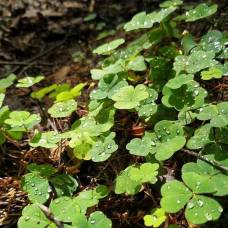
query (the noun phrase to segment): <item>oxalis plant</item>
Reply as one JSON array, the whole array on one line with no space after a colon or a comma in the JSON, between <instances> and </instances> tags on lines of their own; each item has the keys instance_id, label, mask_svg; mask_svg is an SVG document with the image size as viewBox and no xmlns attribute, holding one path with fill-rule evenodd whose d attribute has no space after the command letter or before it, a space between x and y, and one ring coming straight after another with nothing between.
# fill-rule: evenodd
<instances>
[{"instance_id":1,"label":"oxalis plant","mask_svg":"<svg viewBox=\"0 0 228 228\"><path fill-rule=\"evenodd\" d=\"M125 140L125 152L141 158L141 163L130 164L116 176L112 186L99 185L91 189L79 190L79 184L75 177L61 173L51 166L46 164L40 165L33 163L27 166L28 173L23 176L21 183L23 190L27 192L30 204L25 207L18 222L18 228L35 227L91 227L104 228L112 227L112 222L102 211L86 210L95 206L112 192L114 194L136 195L150 185L152 192L155 185L160 188L160 202L158 206L151 205L151 211L143 217L145 226L158 227L164 223L169 224L169 217L174 213L182 213L190 226L204 224L221 219L224 205L223 199L228 193L228 159L226 151L228 146L228 102L218 102L209 97L203 81L218 80L228 75L227 52L228 37L226 32L215 30L210 30L201 37L195 38L187 31L180 31L177 24L195 22L211 16L217 12L217 5L208 5L204 3L194 6L182 7L182 0L171 0L160 4L161 9L150 13L140 12L124 25L123 29L135 39L128 43L123 37L101 45L93 50L94 54L103 55L98 68L91 70L92 79L97 80L97 87L91 92L88 107L88 114L80 118L73 123L70 129L64 132L53 131L43 132L37 130L33 131L33 138L29 140L29 145L33 147L56 148L65 140L71 151L70 157L82 160L90 160L96 163L104 162L117 155L121 146L118 142L115 130L119 115L123 113L137 117L138 121L144 125L145 130L140 137L135 137ZM47 95L54 100L53 104L48 110L48 114L53 118L63 118L68 117L78 108L76 99L81 93L86 84L81 83L72 88L66 84L48 86L32 93L31 98L41 100ZM7 106L2 106L0 112L0 144L4 143L6 139L19 140L42 120L38 114L31 114L26 111L10 111ZM160 180L165 171L166 161L174 162L176 158L190 157L183 164L179 174L170 178ZM3 105L5 89L14 83L15 75L11 75L0 81L0 104ZM42 76L24 78L18 81L17 87L30 87L42 80ZM181 15L176 15L180 7L189 9ZM173 224L168 227L178 227Z\"/></svg>"}]
</instances>

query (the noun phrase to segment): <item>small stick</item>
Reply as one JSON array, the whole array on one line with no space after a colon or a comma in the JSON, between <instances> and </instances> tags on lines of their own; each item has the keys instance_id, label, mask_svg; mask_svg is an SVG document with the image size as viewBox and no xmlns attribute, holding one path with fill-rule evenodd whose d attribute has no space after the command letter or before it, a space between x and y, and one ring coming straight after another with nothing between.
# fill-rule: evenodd
<instances>
[{"instance_id":1,"label":"small stick","mask_svg":"<svg viewBox=\"0 0 228 228\"><path fill-rule=\"evenodd\" d=\"M39 204L39 207L48 219L54 223L58 228L64 228L64 226L63 222L60 221L55 217L54 216L50 210L49 209L49 208L41 204Z\"/></svg>"}]
</instances>

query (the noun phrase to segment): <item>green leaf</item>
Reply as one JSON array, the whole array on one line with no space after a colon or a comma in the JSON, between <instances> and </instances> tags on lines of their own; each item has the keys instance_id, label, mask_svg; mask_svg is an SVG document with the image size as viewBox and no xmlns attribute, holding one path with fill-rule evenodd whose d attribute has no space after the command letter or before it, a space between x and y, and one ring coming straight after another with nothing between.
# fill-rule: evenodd
<instances>
[{"instance_id":1,"label":"green leaf","mask_svg":"<svg viewBox=\"0 0 228 228\"><path fill-rule=\"evenodd\" d=\"M159 10L161 11L155 12L155 11L149 14L144 13L146 12L141 12L137 14L132 18L130 22L126 23L124 26L125 31L130 31L143 28L151 28L155 23L159 23L162 21L173 12L176 10L176 7L170 7L168 8Z\"/></svg>"},{"instance_id":2,"label":"green leaf","mask_svg":"<svg viewBox=\"0 0 228 228\"><path fill-rule=\"evenodd\" d=\"M163 90L162 92L164 96L162 98L162 103L167 107L173 107L177 110L180 111L184 111L191 110L199 108L204 104L204 100L207 95L207 91L198 85L200 84L194 81L192 81L187 84L185 84L179 88L177 89L170 89L169 87L165 86L164 85Z\"/></svg>"},{"instance_id":3,"label":"green leaf","mask_svg":"<svg viewBox=\"0 0 228 228\"><path fill-rule=\"evenodd\" d=\"M97 80L99 80L104 77L110 74L117 74L126 70L125 67L125 62L121 59L119 59L119 60L115 62L115 63L101 69L93 69L89 72L91 72L92 79Z\"/></svg>"},{"instance_id":4,"label":"green leaf","mask_svg":"<svg viewBox=\"0 0 228 228\"><path fill-rule=\"evenodd\" d=\"M186 163L182 168L182 178L186 185L195 193L211 193L215 192L215 186L213 182L212 180L211 182L211 177L212 176L208 175L207 170L204 170L203 167L198 166L196 163ZM205 171L206 173L206 174L204 173Z\"/></svg>"},{"instance_id":5,"label":"green leaf","mask_svg":"<svg viewBox=\"0 0 228 228\"><path fill-rule=\"evenodd\" d=\"M186 175L185 173L192 173L196 176L195 180L190 183L195 187L197 187L196 192L200 191L201 189L202 193L206 193L210 191L211 189L212 194L216 196L223 196L228 195L228 176L224 173L217 169L211 165L203 161L197 159L197 163L189 163L185 164L185 167L182 167L183 171L182 170L182 175ZM205 155L204 158L209 161L214 159L214 155ZM201 176L199 177L205 182L206 180L206 184L202 183L197 176ZM222 155L223 159L226 158L226 155ZM205 186L200 186L203 185Z\"/></svg>"},{"instance_id":6,"label":"green leaf","mask_svg":"<svg viewBox=\"0 0 228 228\"><path fill-rule=\"evenodd\" d=\"M171 213L176 213L186 205L192 196L192 193L182 182L175 180L168 182L162 186L161 191L162 198L160 204L161 202L161 206L166 212Z\"/></svg>"},{"instance_id":7,"label":"green leaf","mask_svg":"<svg viewBox=\"0 0 228 228\"><path fill-rule=\"evenodd\" d=\"M189 34L185 35L181 41L182 45L185 55L189 54L191 50L197 46L197 44L194 40L193 36ZM207 51L207 50L208 49L204 50Z\"/></svg>"},{"instance_id":8,"label":"green leaf","mask_svg":"<svg viewBox=\"0 0 228 228\"><path fill-rule=\"evenodd\" d=\"M10 87L13 83L16 78L16 75L15 74L11 74L7 76L7 77L0 80L0 92L4 92L6 88Z\"/></svg>"},{"instance_id":9,"label":"green leaf","mask_svg":"<svg viewBox=\"0 0 228 228\"><path fill-rule=\"evenodd\" d=\"M54 225L51 222L45 215L41 210L38 205L39 204L29 204L24 208L22 212L22 216L19 219L17 224L18 226L18 228L29 228L33 227L40 228L48 227L50 225Z\"/></svg>"},{"instance_id":10,"label":"green leaf","mask_svg":"<svg viewBox=\"0 0 228 228\"><path fill-rule=\"evenodd\" d=\"M94 206L99 203L99 200L106 197L109 193L109 191L107 187L103 185L100 185L95 188L96 189L85 190L80 192L79 195L74 198L74 202L78 204L80 207L83 213L85 213L87 209L88 208Z\"/></svg>"},{"instance_id":11,"label":"green leaf","mask_svg":"<svg viewBox=\"0 0 228 228\"><path fill-rule=\"evenodd\" d=\"M194 75L190 74L181 74L171 79L167 82L166 86L171 89L177 89L183 86L184 85L189 83L193 81Z\"/></svg>"},{"instance_id":12,"label":"green leaf","mask_svg":"<svg viewBox=\"0 0 228 228\"><path fill-rule=\"evenodd\" d=\"M44 177L48 177L56 173L57 171L57 169L53 167L49 164L43 164L39 165L35 163L32 163L27 166L27 170L28 170L33 173L37 173L41 176Z\"/></svg>"},{"instance_id":13,"label":"green leaf","mask_svg":"<svg viewBox=\"0 0 228 228\"><path fill-rule=\"evenodd\" d=\"M151 211L151 214L147 215L144 216L144 222L145 226L149 226L158 227L165 222L165 221L167 217L165 212L163 208L156 208Z\"/></svg>"},{"instance_id":14,"label":"green leaf","mask_svg":"<svg viewBox=\"0 0 228 228\"><path fill-rule=\"evenodd\" d=\"M147 182L152 184L156 183L157 179L156 176L158 175L158 171L159 165L158 163L151 164L153 163L143 163L139 168L135 167L132 167L129 171L129 178L140 183L140 184L144 183L148 183Z\"/></svg>"},{"instance_id":15,"label":"green leaf","mask_svg":"<svg viewBox=\"0 0 228 228\"><path fill-rule=\"evenodd\" d=\"M16 87L23 88L25 88L30 87L44 79L44 76L38 76L36 77L26 77L18 80L18 84L17 82Z\"/></svg>"},{"instance_id":16,"label":"green leaf","mask_svg":"<svg viewBox=\"0 0 228 228\"><path fill-rule=\"evenodd\" d=\"M140 104L140 101L145 100L147 97L148 99L149 94L148 94L146 86L142 84L140 84L135 87L135 88L132 86L126 86L119 89L117 93L112 96L112 100L116 101L115 102L114 107L118 109L132 109L136 107Z\"/></svg>"},{"instance_id":17,"label":"green leaf","mask_svg":"<svg viewBox=\"0 0 228 228\"><path fill-rule=\"evenodd\" d=\"M195 8L185 13L185 21L188 22L192 22L203 18L208 17L214 14L214 12L215 14L217 10L217 6L216 4L209 6L207 4L203 3L201 4L200 4Z\"/></svg>"},{"instance_id":18,"label":"green leaf","mask_svg":"<svg viewBox=\"0 0 228 228\"><path fill-rule=\"evenodd\" d=\"M77 217L75 216L81 212L80 206L75 202L73 198L67 197L61 197L56 199L51 202L50 207L51 212L55 215L55 217L61 221L66 223L73 222L75 221Z\"/></svg>"},{"instance_id":19,"label":"green leaf","mask_svg":"<svg viewBox=\"0 0 228 228\"><path fill-rule=\"evenodd\" d=\"M201 74L201 79L206 80L210 80L214 78L218 79L222 77L223 76L223 72L219 69L215 67L212 67L210 68L206 71L202 71Z\"/></svg>"},{"instance_id":20,"label":"green leaf","mask_svg":"<svg viewBox=\"0 0 228 228\"><path fill-rule=\"evenodd\" d=\"M57 143L61 140L61 135L56 132L52 131L47 132L42 133L40 132L35 134L31 141L30 140L29 145L33 147L37 147L52 148L57 147Z\"/></svg>"},{"instance_id":21,"label":"green leaf","mask_svg":"<svg viewBox=\"0 0 228 228\"><path fill-rule=\"evenodd\" d=\"M145 71L147 68L146 63L145 65L144 57L140 55L141 56L137 56L129 61L126 67L128 69L126 70L141 71Z\"/></svg>"},{"instance_id":22,"label":"green leaf","mask_svg":"<svg viewBox=\"0 0 228 228\"><path fill-rule=\"evenodd\" d=\"M51 178L50 181L55 189L56 192L58 197L65 196L72 196L73 194L76 190L78 186L77 180L71 176L67 174L59 174L61 175L57 175Z\"/></svg>"},{"instance_id":23,"label":"green leaf","mask_svg":"<svg viewBox=\"0 0 228 228\"><path fill-rule=\"evenodd\" d=\"M170 0L166 1L160 4L159 6L163 8L175 7L180 5L184 3L183 2L182 0Z\"/></svg>"},{"instance_id":24,"label":"green leaf","mask_svg":"<svg viewBox=\"0 0 228 228\"><path fill-rule=\"evenodd\" d=\"M187 148L192 149L199 149L205 146L205 145L210 143L214 141L212 131L210 124L206 124L201 127L195 130L194 135L188 140L187 144Z\"/></svg>"},{"instance_id":25,"label":"green leaf","mask_svg":"<svg viewBox=\"0 0 228 228\"><path fill-rule=\"evenodd\" d=\"M76 101L72 99L61 102L55 103L52 107L48 109L48 113L54 118L62 118L70 116L75 110L76 112L77 105Z\"/></svg>"},{"instance_id":26,"label":"green leaf","mask_svg":"<svg viewBox=\"0 0 228 228\"><path fill-rule=\"evenodd\" d=\"M40 100L46 95L56 89L58 86L57 84L52 84L54 85L51 85L47 87L45 87L39 90L32 93L31 96L32 98Z\"/></svg>"},{"instance_id":27,"label":"green leaf","mask_svg":"<svg viewBox=\"0 0 228 228\"><path fill-rule=\"evenodd\" d=\"M185 146L186 140L184 136L177 136L173 138L166 142L164 142L158 146L157 147L157 151L155 155L155 158L160 161L166 160L167 159L171 157L175 152L179 150L183 147Z\"/></svg>"},{"instance_id":28,"label":"green leaf","mask_svg":"<svg viewBox=\"0 0 228 228\"><path fill-rule=\"evenodd\" d=\"M110 52L114 50L125 42L125 40L123 39L118 39L114 40L108 43L102 45L98 47L94 50L93 49L93 53L106 55L109 54L110 54Z\"/></svg>"},{"instance_id":29,"label":"green leaf","mask_svg":"<svg viewBox=\"0 0 228 228\"><path fill-rule=\"evenodd\" d=\"M157 139L154 133L152 133L146 132L143 138L142 139L136 138L132 139L127 145L126 148L129 150L130 154L136 155L139 156L146 156L153 151L153 147L156 146Z\"/></svg>"},{"instance_id":30,"label":"green leaf","mask_svg":"<svg viewBox=\"0 0 228 228\"><path fill-rule=\"evenodd\" d=\"M93 146L91 150L91 155L92 161L97 162L102 162L108 159L112 154L113 153L118 149L118 146L113 139L115 136L115 134L113 133L111 133L102 140L98 140Z\"/></svg>"},{"instance_id":31,"label":"green leaf","mask_svg":"<svg viewBox=\"0 0 228 228\"><path fill-rule=\"evenodd\" d=\"M139 181L132 180L129 176L129 172L132 167L130 166L129 166L118 175L115 181L115 193L118 194L126 193L130 195L133 195L139 192L141 188L141 183L137 182Z\"/></svg>"},{"instance_id":32,"label":"green leaf","mask_svg":"<svg viewBox=\"0 0 228 228\"><path fill-rule=\"evenodd\" d=\"M212 51L217 54L218 53L224 48L223 41L223 35L220 31L214 30L210 30L206 35L202 36L201 40L199 44L199 46L202 50L207 51Z\"/></svg>"},{"instance_id":33,"label":"green leaf","mask_svg":"<svg viewBox=\"0 0 228 228\"><path fill-rule=\"evenodd\" d=\"M4 121L5 123L9 125L13 128L17 128L20 132L21 129L21 131L30 129L41 121L40 115L38 114L30 114L29 112L25 111L13 111L9 114L9 118Z\"/></svg>"},{"instance_id":34,"label":"green leaf","mask_svg":"<svg viewBox=\"0 0 228 228\"><path fill-rule=\"evenodd\" d=\"M118 76L119 75L115 75L111 74L104 78L103 77L100 81L99 80L98 89L92 91L92 92L90 95L91 98L94 99L100 100L106 98L106 97L111 98L115 93L116 92L121 88L128 85L128 83L124 80L120 80Z\"/></svg>"},{"instance_id":35,"label":"green leaf","mask_svg":"<svg viewBox=\"0 0 228 228\"><path fill-rule=\"evenodd\" d=\"M157 111L157 105L155 103L156 98L157 100L158 94L154 89L150 88L148 90L149 96L148 98L140 102L139 106L136 107L136 111L138 111L138 115L141 117L148 118L155 114Z\"/></svg>"},{"instance_id":36,"label":"green leaf","mask_svg":"<svg viewBox=\"0 0 228 228\"><path fill-rule=\"evenodd\" d=\"M111 220L104 215L103 212L99 211L94 211L96 212L91 213L89 218L88 220L89 228L108 228L112 227L112 223Z\"/></svg>"},{"instance_id":37,"label":"green leaf","mask_svg":"<svg viewBox=\"0 0 228 228\"><path fill-rule=\"evenodd\" d=\"M186 208L185 215L186 219L190 222L194 224L201 224L205 223L209 221L216 220L220 217L221 213L223 210L220 204L215 200L209 197L205 196L194 196L188 204Z\"/></svg>"},{"instance_id":38,"label":"green leaf","mask_svg":"<svg viewBox=\"0 0 228 228\"><path fill-rule=\"evenodd\" d=\"M56 99L57 102L60 102L69 100L73 99L77 97L81 94L81 90L85 87L86 83L79 83L79 84L75 86L75 87L68 91L64 91L57 94Z\"/></svg>"},{"instance_id":39,"label":"green leaf","mask_svg":"<svg viewBox=\"0 0 228 228\"><path fill-rule=\"evenodd\" d=\"M215 65L217 63L213 61L213 59L215 56L214 52L212 51L204 51L198 50L200 51L195 51L190 54L192 55L186 56L180 55L175 58L174 66L174 70L175 70L177 75L183 71L184 71L190 74L194 74L208 67L211 67ZM200 59L201 61L198 60Z\"/></svg>"},{"instance_id":40,"label":"green leaf","mask_svg":"<svg viewBox=\"0 0 228 228\"><path fill-rule=\"evenodd\" d=\"M28 174L27 174L22 177L21 184L24 191L28 193L28 197L31 202L36 203L34 202L41 203L45 203L48 199L49 197L49 193L51 190L47 179L44 178L37 173L30 173Z\"/></svg>"}]
</instances>

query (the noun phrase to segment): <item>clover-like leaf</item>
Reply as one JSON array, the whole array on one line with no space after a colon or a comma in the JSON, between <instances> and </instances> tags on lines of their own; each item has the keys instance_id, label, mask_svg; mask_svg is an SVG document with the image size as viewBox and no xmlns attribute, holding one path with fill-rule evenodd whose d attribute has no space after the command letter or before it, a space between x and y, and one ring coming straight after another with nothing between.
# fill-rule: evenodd
<instances>
[{"instance_id":1,"label":"clover-like leaf","mask_svg":"<svg viewBox=\"0 0 228 228\"><path fill-rule=\"evenodd\" d=\"M100 185L95 188L96 189L85 190L80 192L79 195L74 198L74 202L80 206L81 210L83 213L86 212L87 208L94 206L97 204L98 204L99 200L106 197L108 195L109 191L107 187L103 185Z\"/></svg>"},{"instance_id":2,"label":"clover-like leaf","mask_svg":"<svg viewBox=\"0 0 228 228\"><path fill-rule=\"evenodd\" d=\"M101 69L93 69L89 72L91 72L92 79L97 80L99 80L103 78L104 77L105 77L110 74L117 74L126 70L125 67L125 61L124 61L121 59L120 59L115 62L116 63L111 64L108 66Z\"/></svg>"},{"instance_id":3,"label":"clover-like leaf","mask_svg":"<svg viewBox=\"0 0 228 228\"><path fill-rule=\"evenodd\" d=\"M71 99L69 100L68 100L56 103L51 107L48 109L48 113L54 118L63 118L69 116L76 110L77 106L77 104L75 100Z\"/></svg>"},{"instance_id":4,"label":"clover-like leaf","mask_svg":"<svg viewBox=\"0 0 228 228\"><path fill-rule=\"evenodd\" d=\"M183 86L184 85L189 83L193 81L194 75L190 74L181 74L171 79L167 82L166 86L171 89L177 89Z\"/></svg>"},{"instance_id":5,"label":"clover-like leaf","mask_svg":"<svg viewBox=\"0 0 228 228\"><path fill-rule=\"evenodd\" d=\"M185 111L199 108L204 104L204 100L207 95L207 91L201 87L200 87L198 83L194 81L192 81L176 89L170 89L169 87L165 86L162 91L164 96L162 98L162 102L165 106L170 107L174 107L176 110L181 111Z\"/></svg>"},{"instance_id":6,"label":"clover-like leaf","mask_svg":"<svg viewBox=\"0 0 228 228\"><path fill-rule=\"evenodd\" d=\"M204 80L210 80L214 78L218 79L222 77L223 76L223 72L219 69L215 67L212 67L210 68L206 71L202 71L201 74L201 78Z\"/></svg>"},{"instance_id":7,"label":"clover-like leaf","mask_svg":"<svg viewBox=\"0 0 228 228\"><path fill-rule=\"evenodd\" d=\"M73 88L67 91L65 91L58 93L56 97L56 101L59 102L65 101L73 99L77 97L81 94L81 90L85 87L86 83L80 83Z\"/></svg>"},{"instance_id":8,"label":"clover-like leaf","mask_svg":"<svg viewBox=\"0 0 228 228\"><path fill-rule=\"evenodd\" d=\"M22 131L25 130L31 129L34 125L38 124L41 120L40 115L38 114L30 114L29 112L25 111L13 111L9 114L9 118L4 121L5 123L9 125L13 128L17 128Z\"/></svg>"},{"instance_id":9,"label":"clover-like leaf","mask_svg":"<svg viewBox=\"0 0 228 228\"><path fill-rule=\"evenodd\" d=\"M140 184L147 183L147 182L152 184L156 183L157 179L156 177L158 173L158 169L159 167L158 163L143 163L139 168L137 167L131 167L129 171L129 178L140 183Z\"/></svg>"},{"instance_id":10,"label":"clover-like leaf","mask_svg":"<svg viewBox=\"0 0 228 228\"><path fill-rule=\"evenodd\" d=\"M113 139L116 136L114 135L116 134L112 133L102 139L97 141L93 146L91 150L91 155L92 161L97 162L101 162L107 160L112 154L114 152L118 149L118 146Z\"/></svg>"},{"instance_id":11,"label":"clover-like leaf","mask_svg":"<svg viewBox=\"0 0 228 228\"><path fill-rule=\"evenodd\" d=\"M80 206L75 202L73 198L67 197L61 197L52 201L50 205L50 209L53 214L61 221L67 223L76 221L77 217L75 216L81 212Z\"/></svg>"},{"instance_id":12,"label":"clover-like leaf","mask_svg":"<svg viewBox=\"0 0 228 228\"><path fill-rule=\"evenodd\" d=\"M92 91L92 92L90 95L91 98L94 99L100 100L106 98L106 97L110 98L121 88L128 85L128 83L124 80L120 80L118 76L119 75L115 75L111 74L104 78L103 78L99 81L98 88L98 89Z\"/></svg>"},{"instance_id":13,"label":"clover-like leaf","mask_svg":"<svg viewBox=\"0 0 228 228\"><path fill-rule=\"evenodd\" d=\"M103 212L99 211L94 211L96 212L91 213L89 218L88 221L89 226L87 227L92 228L108 228L112 227L112 223L110 219L108 218L107 217Z\"/></svg>"},{"instance_id":14,"label":"clover-like leaf","mask_svg":"<svg viewBox=\"0 0 228 228\"><path fill-rule=\"evenodd\" d=\"M210 30L206 35L202 36L201 40L200 41L199 46L202 50L207 51L213 51L214 53L218 53L224 48L223 41L223 35L220 31L214 30Z\"/></svg>"},{"instance_id":15,"label":"clover-like leaf","mask_svg":"<svg viewBox=\"0 0 228 228\"><path fill-rule=\"evenodd\" d=\"M109 54L110 54L110 52L114 50L125 42L125 40L121 38L122 39L117 39L110 42L102 45L93 50L93 53L106 55Z\"/></svg>"},{"instance_id":16,"label":"clover-like leaf","mask_svg":"<svg viewBox=\"0 0 228 228\"><path fill-rule=\"evenodd\" d=\"M201 224L205 223L209 221L216 220L220 217L221 213L223 210L220 204L215 200L209 197L200 195L196 195L190 200L187 206L185 211L185 215L187 220L194 224Z\"/></svg>"},{"instance_id":17,"label":"clover-like leaf","mask_svg":"<svg viewBox=\"0 0 228 228\"><path fill-rule=\"evenodd\" d=\"M167 217L165 212L163 208L156 208L152 210L150 214L144 216L144 222L145 226L159 227L162 223L164 223Z\"/></svg>"},{"instance_id":18,"label":"clover-like leaf","mask_svg":"<svg viewBox=\"0 0 228 228\"><path fill-rule=\"evenodd\" d=\"M217 10L217 6L216 4L209 6L207 4L203 3L201 4L200 4L195 8L190 10L185 13L185 21L188 22L192 22L203 18L208 17L214 14Z\"/></svg>"},{"instance_id":19,"label":"clover-like leaf","mask_svg":"<svg viewBox=\"0 0 228 228\"><path fill-rule=\"evenodd\" d=\"M126 70L141 71L145 71L147 69L144 58L144 57L140 55L138 56L137 56L129 61L126 67L128 69Z\"/></svg>"},{"instance_id":20,"label":"clover-like leaf","mask_svg":"<svg viewBox=\"0 0 228 228\"><path fill-rule=\"evenodd\" d=\"M130 195L133 195L139 192L141 188L141 183L135 180L133 180L130 178L129 177L129 172L132 167L130 166L129 166L118 175L115 181L115 193L118 194L126 193Z\"/></svg>"},{"instance_id":21,"label":"clover-like leaf","mask_svg":"<svg viewBox=\"0 0 228 228\"><path fill-rule=\"evenodd\" d=\"M182 168L182 178L187 185L196 193L210 193L216 196L223 196L228 195L228 176L224 173L217 169L211 165L203 161L197 160L197 163L186 163ZM205 155L204 158L207 160L213 159L213 156L209 155Z\"/></svg>"},{"instance_id":22,"label":"clover-like leaf","mask_svg":"<svg viewBox=\"0 0 228 228\"><path fill-rule=\"evenodd\" d=\"M54 225L46 216L41 210L38 205L39 204L29 204L24 208L22 212L22 216L19 219L17 224L18 226L18 228L29 228L33 227L40 228L46 227Z\"/></svg>"},{"instance_id":23,"label":"clover-like leaf","mask_svg":"<svg viewBox=\"0 0 228 228\"><path fill-rule=\"evenodd\" d=\"M140 102L139 106L136 107L136 111L138 111L138 115L141 117L148 118L150 117L157 112L157 106L155 102L158 96L158 94L155 89L149 88L148 90L149 96L148 98Z\"/></svg>"},{"instance_id":24,"label":"clover-like leaf","mask_svg":"<svg viewBox=\"0 0 228 228\"><path fill-rule=\"evenodd\" d=\"M77 180L71 176L67 174L59 174L61 175L57 175L51 178L50 181L53 186L54 187L58 197L65 196L72 196L72 195L76 190L78 186Z\"/></svg>"},{"instance_id":25,"label":"clover-like leaf","mask_svg":"<svg viewBox=\"0 0 228 228\"><path fill-rule=\"evenodd\" d=\"M44 178L37 173L28 173L22 177L21 184L24 191L28 193L29 200L34 203L36 202L39 203L44 203L48 200L49 196L49 193L51 190L47 179Z\"/></svg>"},{"instance_id":26,"label":"clover-like leaf","mask_svg":"<svg viewBox=\"0 0 228 228\"><path fill-rule=\"evenodd\" d=\"M37 173L43 177L48 177L56 173L57 171L58 170L49 164L43 164L39 165L35 163L32 163L27 166L27 170L28 170L33 173Z\"/></svg>"},{"instance_id":27,"label":"clover-like leaf","mask_svg":"<svg viewBox=\"0 0 228 228\"><path fill-rule=\"evenodd\" d=\"M144 13L146 12L141 12L137 14L127 23L126 23L124 27L125 31L130 31L143 28L151 28L155 23L159 23L162 21L169 15L176 10L176 7L171 7L163 9L162 9L159 11L155 11L149 14Z\"/></svg>"},{"instance_id":28,"label":"clover-like leaf","mask_svg":"<svg viewBox=\"0 0 228 228\"><path fill-rule=\"evenodd\" d=\"M212 67L212 66L216 65L217 62L213 61L213 59L215 56L214 52L212 51L204 51L198 50L200 51L195 51L191 53L192 54L188 56L180 55L175 58L174 67L175 72L176 70L177 75L183 71L189 73L189 74L193 74L198 72L208 67ZM200 59L201 61L198 60Z\"/></svg>"},{"instance_id":29,"label":"clover-like leaf","mask_svg":"<svg viewBox=\"0 0 228 228\"><path fill-rule=\"evenodd\" d=\"M221 102L220 104L214 105L210 104L199 109L199 113L196 115L199 120L203 120L203 121L207 120L211 120L209 124L213 127L224 127L228 125L228 102Z\"/></svg>"},{"instance_id":30,"label":"clover-like leaf","mask_svg":"<svg viewBox=\"0 0 228 228\"><path fill-rule=\"evenodd\" d=\"M61 140L61 135L54 131L51 131L42 133L40 132L35 134L31 141L28 143L33 147L37 147L52 148L57 147L57 143Z\"/></svg>"},{"instance_id":31,"label":"clover-like leaf","mask_svg":"<svg viewBox=\"0 0 228 228\"><path fill-rule=\"evenodd\" d=\"M17 82L16 87L23 88L25 88L30 87L44 79L44 76L38 76L36 77L26 77L18 80L18 84Z\"/></svg>"},{"instance_id":32,"label":"clover-like leaf","mask_svg":"<svg viewBox=\"0 0 228 228\"><path fill-rule=\"evenodd\" d=\"M126 148L129 150L130 154L136 155L139 156L145 156L149 154L149 153L153 153L153 147L155 147L158 140L155 134L153 133L146 132L143 138L142 139L136 138L132 139L127 145Z\"/></svg>"},{"instance_id":33,"label":"clover-like leaf","mask_svg":"<svg viewBox=\"0 0 228 228\"><path fill-rule=\"evenodd\" d=\"M140 84L135 87L135 88L132 86L126 86L119 89L117 93L112 96L112 100L116 101L115 102L114 107L116 107L118 109L132 109L138 106L140 102L140 101L144 100L149 97L149 94L145 85Z\"/></svg>"},{"instance_id":34,"label":"clover-like leaf","mask_svg":"<svg viewBox=\"0 0 228 228\"><path fill-rule=\"evenodd\" d=\"M180 5L184 3L183 2L182 0L168 0L164 2L159 5L160 7L164 8L175 7Z\"/></svg>"},{"instance_id":35,"label":"clover-like leaf","mask_svg":"<svg viewBox=\"0 0 228 228\"><path fill-rule=\"evenodd\" d=\"M162 198L160 204L161 202L161 206L166 212L171 213L175 213L179 211L181 209L188 203L192 196L192 193L182 182L175 180L168 182L162 186L161 191Z\"/></svg>"},{"instance_id":36,"label":"clover-like leaf","mask_svg":"<svg viewBox=\"0 0 228 228\"><path fill-rule=\"evenodd\" d=\"M215 186L211 178L210 174L207 173L207 170L203 169L204 168L199 166L195 163L186 163L182 168L182 178L186 185L195 193L211 193L215 192ZM204 173L205 171L206 173L206 174Z\"/></svg>"},{"instance_id":37,"label":"clover-like leaf","mask_svg":"<svg viewBox=\"0 0 228 228\"><path fill-rule=\"evenodd\" d=\"M199 149L205 146L205 145L210 143L214 141L212 130L210 124L206 124L201 127L195 130L194 135L189 139L187 143L187 147L190 149Z\"/></svg>"},{"instance_id":38,"label":"clover-like leaf","mask_svg":"<svg viewBox=\"0 0 228 228\"><path fill-rule=\"evenodd\" d=\"M15 74L11 74L7 76L7 77L0 80L0 92L5 92L5 89L11 86L16 78L16 75Z\"/></svg>"}]
</instances>

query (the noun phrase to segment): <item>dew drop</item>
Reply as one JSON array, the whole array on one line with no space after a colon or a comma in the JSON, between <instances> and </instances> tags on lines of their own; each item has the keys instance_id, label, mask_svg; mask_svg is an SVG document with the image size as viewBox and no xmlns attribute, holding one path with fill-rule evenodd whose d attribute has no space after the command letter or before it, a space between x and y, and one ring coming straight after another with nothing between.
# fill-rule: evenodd
<instances>
[{"instance_id":1,"label":"dew drop","mask_svg":"<svg viewBox=\"0 0 228 228\"><path fill-rule=\"evenodd\" d=\"M35 184L33 183L30 185L33 187L35 187Z\"/></svg>"},{"instance_id":2,"label":"dew drop","mask_svg":"<svg viewBox=\"0 0 228 228\"><path fill-rule=\"evenodd\" d=\"M190 209L192 209L194 206L195 205L191 202L189 202L187 207Z\"/></svg>"},{"instance_id":3,"label":"dew drop","mask_svg":"<svg viewBox=\"0 0 228 228\"><path fill-rule=\"evenodd\" d=\"M220 213L224 210L223 209L222 207L219 207L218 210Z\"/></svg>"},{"instance_id":4,"label":"dew drop","mask_svg":"<svg viewBox=\"0 0 228 228\"><path fill-rule=\"evenodd\" d=\"M27 221L31 218L28 216L26 216L25 219Z\"/></svg>"},{"instance_id":5,"label":"dew drop","mask_svg":"<svg viewBox=\"0 0 228 228\"><path fill-rule=\"evenodd\" d=\"M197 203L199 207L202 207L204 204L205 203L201 200L198 200Z\"/></svg>"},{"instance_id":6,"label":"dew drop","mask_svg":"<svg viewBox=\"0 0 228 228\"><path fill-rule=\"evenodd\" d=\"M205 216L208 221L211 221L213 219L211 214L207 213L206 212Z\"/></svg>"},{"instance_id":7,"label":"dew drop","mask_svg":"<svg viewBox=\"0 0 228 228\"><path fill-rule=\"evenodd\" d=\"M90 222L91 224L95 224L95 220L91 220Z\"/></svg>"},{"instance_id":8,"label":"dew drop","mask_svg":"<svg viewBox=\"0 0 228 228\"><path fill-rule=\"evenodd\" d=\"M179 200L176 201L178 205L179 204L182 202Z\"/></svg>"},{"instance_id":9,"label":"dew drop","mask_svg":"<svg viewBox=\"0 0 228 228\"><path fill-rule=\"evenodd\" d=\"M113 148L112 147L110 144L106 147L109 149Z\"/></svg>"}]
</instances>

